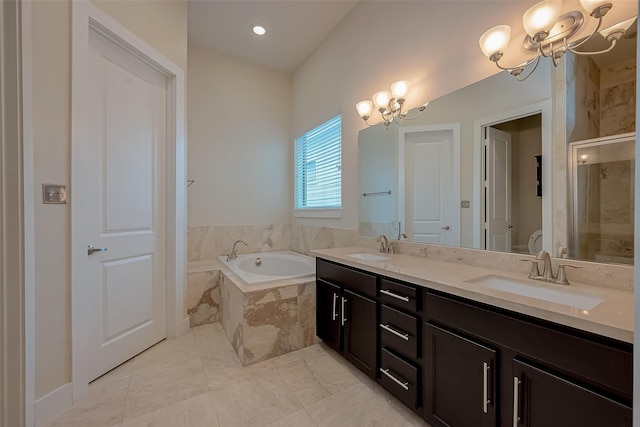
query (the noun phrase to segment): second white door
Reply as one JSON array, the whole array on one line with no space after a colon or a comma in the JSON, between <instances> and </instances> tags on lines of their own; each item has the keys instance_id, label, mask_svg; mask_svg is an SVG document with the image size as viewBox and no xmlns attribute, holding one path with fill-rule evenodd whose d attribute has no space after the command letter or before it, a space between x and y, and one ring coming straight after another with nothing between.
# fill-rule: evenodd
<instances>
[{"instance_id":1,"label":"second white door","mask_svg":"<svg viewBox=\"0 0 640 427\"><path fill-rule=\"evenodd\" d=\"M511 163L511 134L491 127L486 127L485 132L484 150L485 154L485 182L484 186L485 196L485 249L511 252Z\"/></svg>"},{"instance_id":2,"label":"second white door","mask_svg":"<svg viewBox=\"0 0 640 427\"><path fill-rule=\"evenodd\" d=\"M460 160L455 159L454 140L454 133L452 129L439 130L408 131L404 133L403 177L404 183L404 203L405 233L411 241L436 244L455 245L459 244L460 235L459 216L455 215L458 201L456 196L454 173L453 163Z\"/></svg>"}]
</instances>

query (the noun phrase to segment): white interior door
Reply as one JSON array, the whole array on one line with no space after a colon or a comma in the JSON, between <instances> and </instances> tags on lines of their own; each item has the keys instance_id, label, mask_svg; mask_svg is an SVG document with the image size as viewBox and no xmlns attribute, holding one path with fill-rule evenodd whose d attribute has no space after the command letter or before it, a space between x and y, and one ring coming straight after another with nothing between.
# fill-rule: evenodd
<instances>
[{"instance_id":1,"label":"white interior door","mask_svg":"<svg viewBox=\"0 0 640 427\"><path fill-rule=\"evenodd\" d=\"M165 166L167 78L159 72L105 37L92 30L89 36L89 73L87 86L90 99L88 133L82 161L84 174L78 178L84 182L75 190L73 202L79 206L83 216L74 219L74 225L87 245L106 250L87 255L85 261L78 266L80 279L86 287L92 314L87 326L91 342L87 343L87 370L90 381L166 337L165 252Z\"/></svg>"},{"instance_id":2,"label":"white interior door","mask_svg":"<svg viewBox=\"0 0 640 427\"><path fill-rule=\"evenodd\" d=\"M491 127L486 127L484 144L485 150L485 181L484 185L485 195L485 248L498 251L511 251L511 135L507 133Z\"/></svg>"},{"instance_id":3,"label":"white interior door","mask_svg":"<svg viewBox=\"0 0 640 427\"><path fill-rule=\"evenodd\" d=\"M452 162L454 157L453 130L448 130L405 132L404 141L404 189L405 233L413 241L436 244L454 245L459 241L459 219L455 219L454 211L458 202L453 195L458 193L453 189L454 183L452 176L453 171Z\"/></svg>"}]
</instances>

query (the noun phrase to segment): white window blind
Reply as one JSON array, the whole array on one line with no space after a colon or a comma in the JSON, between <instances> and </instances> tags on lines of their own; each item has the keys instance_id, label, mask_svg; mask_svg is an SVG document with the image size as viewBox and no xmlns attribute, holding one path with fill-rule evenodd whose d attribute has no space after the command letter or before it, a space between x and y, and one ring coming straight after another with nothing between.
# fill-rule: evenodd
<instances>
[{"instance_id":1,"label":"white window blind","mask_svg":"<svg viewBox=\"0 0 640 427\"><path fill-rule=\"evenodd\" d=\"M341 114L313 129L296 139L295 144L296 151L295 158L296 182L295 209L341 208Z\"/></svg>"}]
</instances>

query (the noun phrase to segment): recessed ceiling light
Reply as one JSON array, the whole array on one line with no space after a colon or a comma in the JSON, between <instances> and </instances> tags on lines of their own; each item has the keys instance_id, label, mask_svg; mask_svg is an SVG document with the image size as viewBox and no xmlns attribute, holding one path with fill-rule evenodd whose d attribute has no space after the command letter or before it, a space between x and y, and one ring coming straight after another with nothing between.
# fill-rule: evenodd
<instances>
[{"instance_id":1,"label":"recessed ceiling light","mask_svg":"<svg viewBox=\"0 0 640 427\"><path fill-rule=\"evenodd\" d=\"M261 36L265 34L266 33L266 29L263 26L256 24L252 26L252 30L254 34Z\"/></svg>"}]
</instances>

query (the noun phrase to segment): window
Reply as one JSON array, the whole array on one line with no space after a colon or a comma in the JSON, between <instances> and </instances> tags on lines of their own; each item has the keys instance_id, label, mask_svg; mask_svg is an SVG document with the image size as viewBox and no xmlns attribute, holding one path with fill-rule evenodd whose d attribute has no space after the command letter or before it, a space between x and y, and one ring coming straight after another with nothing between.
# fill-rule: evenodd
<instances>
[{"instance_id":1,"label":"window","mask_svg":"<svg viewBox=\"0 0 640 427\"><path fill-rule=\"evenodd\" d=\"M338 115L304 134L295 140L295 210L321 209L340 209L341 205L341 115Z\"/></svg>"}]
</instances>

